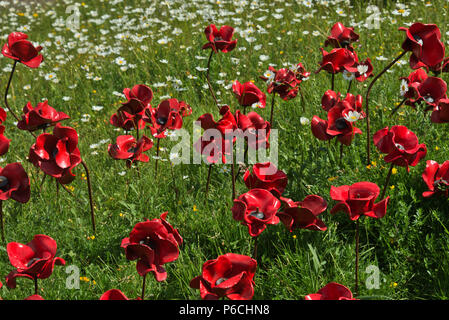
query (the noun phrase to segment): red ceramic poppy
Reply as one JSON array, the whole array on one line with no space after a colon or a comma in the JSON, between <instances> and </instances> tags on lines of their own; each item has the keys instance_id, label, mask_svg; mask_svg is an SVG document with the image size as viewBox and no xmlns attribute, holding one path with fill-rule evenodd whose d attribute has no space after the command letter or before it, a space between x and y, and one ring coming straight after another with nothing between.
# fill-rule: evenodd
<instances>
[{"instance_id":1,"label":"red ceramic poppy","mask_svg":"<svg viewBox=\"0 0 449 320\"><path fill-rule=\"evenodd\" d=\"M205 133L194 145L196 152L201 154L207 156L207 163L217 163L221 160L225 164L227 161L226 156L231 155L231 149L235 140L234 137L227 139L226 135L237 129L237 125L235 117L230 111L229 106L223 106L220 110L221 120L215 121L212 115L208 113L199 117L197 121L200 122L202 129L206 130Z\"/></svg>"},{"instance_id":2,"label":"red ceramic poppy","mask_svg":"<svg viewBox=\"0 0 449 320\"><path fill-rule=\"evenodd\" d=\"M123 92L127 99L129 101L133 99L140 101L145 107L148 106L153 98L153 91L148 86L141 84L137 84L139 85L136 85L132 88L124 88Z\"/></svg>"},{"instance_id":3,"label":"red ceramic poppy","mask_svg":"<svg viewBox=\"0 0 449 320\"><path fill-rule=\"evenodd\" d=\"M283 193L286 187L288 180L287 175L282 171L277 168L274 164L270 162L264 163L258 163L254 164L252 168L252 172L249 170L246 171L243 178L246 185L248 189L264 189L270 191L274 195L278 197Z\"/></svg>"},{"instance_id":4,"label":"red ceramic poppy","mask_svg":"<svg viewBox=\"0 0 449 320\"><path fill-rule=\"evenodd\" d=\"M0 125L0 156L1 156L7 153L9 149L11 139L7 139L4 135L5 127L6 126Z\"/></svg>"},{"instance_id":5,"label":"red ceramic poppy","mask_svg":"<svg viewBox=\"0 0 449 320\"><path fill-rule=\"evenodd\" d=\"M449 122L449 99L444 98L444 99L439 100L437 105L434 108L431 115L431 122L436 123L445 123Z\"/></svg>"},{"instance_id":6,"label":"red ceramic poppy","mask_svg":"<svg viewBox=\"0 0 449 320\"><path fill-rule=\"evenodd\" d=\"M320 289L317 293L305 296L305 300L358 300L353 298L352 292L346 287L340 284L334 282L330 282L324 287Z\"/></svg>"},{"instance_id":7,"label":"red ceramic poppy","mask_svg":"<svg viewBox=\"0 0 449 320\"><path fill-rule=\"evenodd\" d=\"M439 164L433 160L428 160L426 163L426 167L422 175L422 177L427 186L429 190L422 193L423 197L430 197L436 194L441 194L448 198L449 186L449 159L441 164Z\"/></svg>"},{"instance_id":8,"label":"red ceramic poppy","mask_svg":"<svg viewBox=\"0 0 449 320\"><path fill-rule=\"evenodd\" d=\"M167 212L161 214L160 219L147 220L136 224L131 232L129 237L123 239L121 245L125 249L125 253L128 260L138 260L136 267L140 276L144 276L149 272L153 273L157 281L163 281L167 278L167 273L163 266L166 263L174 261L179 257L179 247L183 241L177 229L174 229L166 220Z\"/></svg>"},{"instance_id":9,"label":"red ceramic poppy","mask_svg":"<svg viewBox=\"0 0 449 320\"><path fill-rule=\"evenodd\" d=\"M232 51L236 47L237 39L233 40L232 39L234 32L234 28L226 25L222 26L218 31L217 27L213 24L212 24L205 28L205 35L208 41L209 42L202 46L202 50L210 48L215 52L221 51L225 53Z\"/></svg>"},{"instance_id":10,"label":"red ceramic poppy","mask_svg":"<svg viewBox=\"0 0 449 320\"><path fill-rule=\"evenodd\" d=\"M297 96L299 89L299 85L303 79L298 79L295 66L295 70L292 70L284 68L277 70L270 66L269 65L269 69L264 75L259 77L268 83L267 92L270 93L277 93L284 100L289 100L294 98Z\"/></svg>"},{"instance_id":11,"label":"red ceramic poppy","mask_svg":"<svg viewBox=\"0 0 449 320\"><path fill-rule=\"evenodd\" d=\"M27 174L24 169L20 163L12 163L6 165L2 170L0 167L0 200L3 201L11 198L21 203L25 203L29 201L30 197L30 180Z\"/></svg>"},{"instance_id":12,"label":"red ceramic poppy","mask_svg":"<svg viewBox=\"0 0 449 320\"><path fill-rule=\"evenodd\" d=\"M333 93L328 90L323 98L324 100L323 108L330 108L327 116L328 120L323 120L317 116L313 116L311 123L311 127L313 135L320 140L326 141L336 137L343 145L350 145L356 133L357 134L361 134L362 132L359 128L355 127L354 123L365 116L365 113L361 110L362 100L361 96L354 97L352 94L348 94L346 98L341 101L335 100Z\"/></svg>"},{"instance_id":13,"label":"red ceramic poppy","mask_svg":"<svg viewBox=\"0 0 449 320\"><path fill-rule=\"evenodd\" d=\"M78 147L78 134L74 128L61 126L61 124L57 123L53 130L53 134L48 133L44 133L38 136L35 143L31 146L29 154L29 161L35 166L40 168L45 173L57 179L62 184L69 184L76 176L71 172L74 167L81 163L82 159Z\"/></svg>"},{"instance_id":14,"label":"red ceramic poppy","mask_svg":"<svg viewBox=\"0 0 449 320\"><path fill-rule=\"evenodd\" d=\"M317 217L327 209L327 202L321 197L317 195L308 195L303 201L295 202L290 199L281 197L282 206L277 215L282 223L283 223L290 232L298 228L302 229L306 229L319 231L323 231L327 230L326 225Z\"/></svg>"},{"instance_id":15,"label":"red ceramic poppy","mask_svg":"<svg viewBox=\"0 0 449 320\"><path fill-rule=\"evenodd\" d=\"M189 287L200 290L201 298L207 300L217 300L221 298L226 297L231 300L249 300L253 298L254 292L254 283L253 279L257 266L257 261L247 256L233 253L228 253L215 259L206 261L202 267L202 274L191 280Z\"/></svg>"},{"instance_id":16,"label":"red ceramic poppy","mask_svg":"<svg viewBox=\"0 0 449 320\"><path fill-rule=\"evenodd\" d=\"M355 62L352 66L344 68L349 72L353 73L355 78L358 82L362 82L366 80L368 77L372 77L373 75L373 67L370 58L367 58L365 61L359 62L356 54L354 52L355 58Z\"/></svg>"},{"instance_id":17,"label":"red ceramic poppy","mask_svg":"<svg viewBox=\"0 0 449 320\"><path fill-rule=\"evenodd\" d=\"M10 272L6 278L8 288L14 289L16 286L16 277L23 277L31 279L47 279L52 273L55 265L65 265L65 260L59 257L55 257L57 249L56 241L47 235L35 235L30 243L24 244L14 242L8 243L6 248L10 263L17 269Z\"/></svg>"},{"instance_id":18,"label":"red ceramic poppy","mask_svg":"<svg viewBox=\"0 0 449 320\"><path fill-rule=\"evenodd\" d=\"M266 229L267 225L279 223L279 218L276 214L281 205L280 201L268 191L264 189L251 189L234 200L234 204L232 210L234 220L241 221L241 225L247 225L249 233L252 237L256 237Z\"/></svg>"},{"instance_id":19,"label":"red ceramic poppy","mask_svg":"<svg viewBox=\"0 0 449 320\"><path fill-rule=\"evenodd\" d=\"M363 97L360 95L355 96L351 93L347 93L346 97L343 99L340 98L341 94L339 92L337 93L331 90L327 90L323 96L321 101L322 107L327 113L334 107L338 105L344 109L351 109L360 113L360 118L364 118L366 116L362 109L363 103Z\"/></svg>"},{"instance_id":20,"label":"red ceramic poppy","mask_svg":"<svg viewBox=\"0 0 449 320\"><path fill-rule=\"evenodd\" d=\"M329 90L326 91L322 97L321 101L321 105L323 109L327 112L333 107L340 101L340 95L339 91L337 94L335 91L329 89Z\"/></svg>"},{"instance_id":21,"label":"red ceramic poppy","mask_svg":"<svg viewBox=\"0 0 449 320\"><path fill-rule=\"evenodd\" d=\"M444 45L441 41L441 33L438 27L434 24L414 23L410 28L400 27L399 30L406 32L406 38L402 45L403 51L411 51L410 64L413 69L424 67L434 70L441 70L441 66L444 59L445 50Z\"/></svg>"},{"instance_id":22,"label":"red ceramic poppy","mask_svg":"<svg viewBox=\"0 0 449 320\"><path fill-rule=\"evenodd\" d=\"M27 34L20 32L14 32L8 35L7 43L3 46L2 53L5 57L10 58L22 63L31 68L36 68L40 65L43 60L43 56L39 54L42 48L41 46L35 47L30 41L26 40L29 36Z\"/></svg>"},{"instance_id":23,"label":"red ceramic poppy","mask_svg":"<svg viewBox=\"0 0 449 320\"><path fill-rule=\"evenodd\" d=\"M265 108L266 104L266 95L252 82L247 82L242 85L237 79L233 84L232 89L238 101L241 106L255 106L259 108Z\"/></svg>"},{"instance_id":24,"label":"red ceramic poppy","mask_svg":"<svg viewBox=\"0 0 449 320\"><path fill-rule=\"evenodd\" d=\"M322 59L320 63L320 68L315 72L317 73L323 70L327 71L327 72L335 74L352 67L356 62L356 56L349 50L345 48L337 48L333 49L329 52L327 52L321 48L322 54Z\"/></svg>"},{"instance_id":25,"label":"red ceramic poppy","mask_svg":"<svg viewBox=\"0 0 449 320\"><path fill-rule=\"evenodd\" d=\"M150 128L153 136L157 138L166 138L166 130L177 130L181 128L183 123L183 114L187 114L191 113L191 108L184 102L173 98L162 101L157 108L146 108L143 118L144 121L150 124Z\"/></svg>"},{"instance_id":26,"label":"red ceramic poppy","mask_svg":"<svg viewBox=\"0 0 449 320\"><path fill-rule=\"evenodd\" d=\"M297 65L293 65L289 70L293 71L297 80L301 81L301 82L308 79L311 73L311 72L306 71L306 70L302 63L298 63Z\"/></svg>"},{"instance_id":27,"label":"red ceramic poppy","mask_svg":"<svg viewBox=\"0 0 449 320\"><path fill-rule=\"evenodd\" d=\"M387 163L391 162L398 166L406 167L409 172L409 166L416 166L422 158L426 157L427 149L425 144L420 144L416 135L405 126L396 125L390 129L387 127L376 132L373 137L374 142L379 151L388 154L383 158Z\"/></svg>"},{"instance_id":28,"label":"red ceramic poppy","mask_svg":"<svg viewBox=\"0 0 449 320\"><path fill-rule=\"evenodd\" d=\"M427 77L420 83L416 81L410 84L409 88L413 93L413 98L408 99L407 104L415 107L418 102L424 101L428 107L424 110L426 111L434 108L438 104L441 99L447 99L446 90L447 92L447 85L445 81L440 78L436 77Z\"/></svg>"},{"instance_id":29,"label":"red ceramic poppy","mask_svg":"<svg viewBox=\"0 0 449 320\"><path fill-rule=\"evenodd\" d=\"M374 218L381 218L385 216L389 197L382 200L377 203L374 203L380 193L380 189L375 183L367 182L359 182L352 185L346 185L338 187L331 186L330 195L333 200L339 201L333 208L330 213L334 214L340 211L347 213L351 220L356 220L362 215Z\"/></svg>"},{"instance_id":30,"label":"red ceramic poppy","mask_svg":"<svg viewBox=\"0 0 449 320\"><path fill-rule=\"evenodd\" d=\"M336 22L333 26L331 30L331 34L325 42L325 46L330 45L335 48L347 48L350 44L359 40L359 35L355 33L353 27L346 27L340 22Z\"/></svg>"},{"instance_id":31,"label":"red ceramic poppy","mask_svg":"<svg viewBox=\"0 0 449 320\"><path fill-rule=\"evenodd\" d=\"M29 101L23 109L23 113L21 121L17 122L17 127L22 130L34 131L38 129L45 129L48 127L52 126L61 121L70 118L69 116L62 112L55 111L55 109L48 105L48 101L47 100L39 104L34 108Z\"/></svg>"},{"instance_id":32,"label":"red ceramic poppy","mask_svg":"<svg viewBox=\"0 0 449 320\"><path fill-rule=\"evenodd\" d=\"M24 299L25 300L45 300L42 296L35 294L36 295L32 295Z\"/></svg>"},{"instance_id":33,"label":"red ceramic poppy","mask_svg":"<svg viewBox=\"0 0 449 320\"><path fill-rule=\"evenodd\" d=\"M119 300L130 300L121 290L115 289L111 289L103 293L99 300L114 300L118 301ZM135 300L141 300L141 298L139 297Z\"/></svg>"},{"instance_id":34,"label":"red ceramic poppy","mask_svg":"<svg viewBox=\"0 0 449 320\"><path fill-rule=\"evenodd\" d=\"M137 142L134 136L128 135L122 135L117 137L116 144L109 144L108 148L108 152L110 156L114 159L119 160L117 159L127 160L127 166L130 167L134 161L147 162L149 161L149 156L142 153L149 150L153 147L153 141L144 135Z\"/></svg>"},{"instance_id":35,"label":"red ceramic poppy","mask_svg":"<svg viewBox=\"0 0 449 320\"><path fill-rule=\"evenodd\" d=\"M410 100L415 101L419 98L419 92L418 88L421 83L425 81L428 77L426 71L422 69L418 69L418 70L411 72L408 77L401 77L402 82L401 85L401 95L405 98L407 98L406 104L414 106L414 102L410 102Z\"/></svg>"},{"instance_id":36,"label":"red ceramic poppy","mask_svg":"<svg viewBox=\"0 0 449 320\"><path fill-rule=\"evenodd\" d=\"M250 112L246 115L237 110L235 114L235 118L239 131L239 135L247 138L248 144L249 147L256 150L260 148L265 148L266 150L269 146L269 138L271 130L271 124L263 119L258 113L254 111Z\"/></svg>"},{"instance_id":37,"label":"red ceramic poppy","mask_svg":"<svg viewBox=\"0 0 449 320\"><path fill-rule=\"evenodd\" d=\"M6 121L7 116L6 111L2 108L0 106L0 124L1 124L5 121Z\"/></svg>"},{"instance_id":38,"label":"red ceramic poppy","mask_svg":"<svg viewBox=\"0 0 449 320\"><path fill-rule=\"evenodd\" d=\"M145 123L142 118L147 107L144 103L136 99L132 99L127 102L123 104L117 111L117 113L113 114L110 119L110 122L113 126L121 128L127 131L137 127L137 125L139 129L145 129Z\"/></svg>"}]
</instances>

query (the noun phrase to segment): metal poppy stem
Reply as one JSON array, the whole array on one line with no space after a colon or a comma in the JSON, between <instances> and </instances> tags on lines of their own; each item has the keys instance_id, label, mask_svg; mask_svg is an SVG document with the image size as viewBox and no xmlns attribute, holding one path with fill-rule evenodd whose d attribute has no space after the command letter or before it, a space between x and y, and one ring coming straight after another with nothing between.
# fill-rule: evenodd
<instances>
[{"instance_id":1,"label":"metal poppy stem","mask_svg":"<svg viewBox=\"0 0 449 320\"><path fill-rule=\"evenodd\" d=\"M0 200L0 221L1 233L2 241L4 244L5 240L4 223L3 212L3 202L4 201Z\"/></svg>"},{"instance_id":2,"label":"metal poppy stem","mask_svg":"<svg viewBox=\"0 0 449 320\"><path fill-rule=\"evenodd\" d=\"M271 109L270 120L270 124L272 128L274 127L273 124L273 116L275 101L275 94L273 91L272 98Z\"/></svg>"},{"instance_id":3,"label":"metal poppy stem","mask_svg":"<svg viewBox=\"0 0 449 320\"><path fill-rule=\"evenodd\" d=\"M258 242L258 237L257 235L254 239L254 247L252 257L253 259L257 260L257 256Z\"/></svg>"},{"instance_id":4,"label":"metal poppy stem","mask_svg":"<svg viewBox=\"0 0 449 320\"><path fill-rule=\"evenodd\" d=\"M46 178L47 174L44 173L44 175L41 182L39 191L41 194L43 186Z\"/></svg>"},{"instance_id":5,"label":"metal poppy stem","mask_svg":"<svg viewBox=\"0 0 449 320\"><path fill-rule=\"evenodd\" d=\"M209 77L210 69L210 65L214 52L215 51L211 50L211 53L208 60L207 66L206 79L208 84L209 90L216 104L218 109L220 109L219 104L213 89L210 80L210 75Z\"/></svg>"},{"instance_id":6,"label":"metal poppy stem","mask_svg":"<svg viewBox=\"0 0 449 320\"><path fill-rule=\"evenodd\" d=\"M369 106L369 98L370 92L375 82L389 69L400 59L407 53L407 51L403 51L402 53L389 64L377 75L374 78L371 82L367 90L367 92L365 98L365 107L367 131L367 140L366 144L367 158L367 165L369 165L371 161L370 160L370 138L371 140L370 131L370 127Z\"/></svg>"},{"instance_id":7,"label":"metal poppy stem","mask_svg":"<svg viewBox=\"0 0 449 320\"><path fill-rule=\"evenodd\" d=\"M17 64L17 60L14 61L14 62L6 88L4 100L5 100L5 104L8 110L14 117L17 121L21 121L20 120L10 107L8 103L7 98L8 93L12 80L15 70Z\"/></svg>"},{"instance_id":8,"label":"metal poppy stem","mask_svg":"<svg viewBox=\"0 0 449 320\"><path fill-rule=\"evenodd\" d=\"M355 238L356 244L356 253L355 272L355 291L354 289L356 296L358 293L358 282L359 264L359 222L360 216L356 221L356 240Z\"/></svg>"},{"instance_id":9,"label":"metal poppy stem","mask_svg":"<svg viewBox=\"0 0 449 320\"><path fill-rule=\"evenodd\" d=\"M146 275L147 275L146 273L143 277L142 289L141 296L141 300L144 300L145 293L146 281Z\"/></svg>"},{"instance_id":10,"label":"metal poppy stem","mask_svg":"<svg viewBox=\"0 0 449 320\"><path fill-rule=\"evenodd\" d=\"M213 163L209 164L208 174L207 178L206 187L205 198L207 201L207 198L209 190L210 181L212 168L212 164Z\"/></svg>"},{"instance_id":11,"label":"metal poppy stem","mask_svg":"<svg viewBox=\"0 0 449 320\"><path fill-rule=\"evenodd\" d=\"M61 183L62 182L57 181L58 183L62 188L62 189L66 191L70 196L75 197L75 195Z\"/></svg>"},{"instance_id":12,"label":"metal poppy stem","mask_svg":"<svg viewBox=\"0 0 449 320\"><path fill-rule=\"evenodd\" d=\"M389 184L390 179L394 165L394 163L391 163L391 165L387 175L383 190L380 198L383 199L386 193L386 190Z\"/></svg>"},{"instance_id":13,"label":"metal poppy stem","mask_svg":"<svg viewBox=\"0 0 449 320\"><path fill-rule=\"evenodd\" d=\"M157 139L156 151L156 155L155 170L155 177L154 175L155 179L157 177L158 167L159 150L160 142L160 138Z\"/></svg>"},{"instance_id":14,"label":"metal poppy stem","mask_svg":"<svg viewBox=\"0 0 449 320\"><path fill-rule=\"evenodd\" d=\"M348 94L350 91L353 80L350 80L349 83L347 91Z\"/></svg>"},{"instance_id":15,"label":"metal poppy stem","mask_svg":"<svg viewBox=\"0 0 449 320\"><path fill-rule=\"evenodd\" d=\"M38 293L38 281L37 277L34 277L34 294L37 295Z\"/></svg>"},{"instance_id":16,"label":"metal poppy stem","mask_svg":"<svg viewBox=\"0 0 449 320\"><path fill-rule=\"evenodd\" d=\"M85 162L83 161L81 161L82 166L83 165L86 175L86 179L88 187L89 198L90 204L91 214L91 218L93 230L94 233L96 233L95 217L94 212L94 208L91 183L90 177L89 170Z\"/></svg>"},{"instance_id":17,"label":"metal poppy stem","mask_svg":"<svg viewBox=\"0 0 449 320\"><path fill-rule=\"evenodd\" d=\"M407 98L404 98L396 108L391 112L390 116L393 116L404 103L406 102Z\"/></svg>"}]
</instances>

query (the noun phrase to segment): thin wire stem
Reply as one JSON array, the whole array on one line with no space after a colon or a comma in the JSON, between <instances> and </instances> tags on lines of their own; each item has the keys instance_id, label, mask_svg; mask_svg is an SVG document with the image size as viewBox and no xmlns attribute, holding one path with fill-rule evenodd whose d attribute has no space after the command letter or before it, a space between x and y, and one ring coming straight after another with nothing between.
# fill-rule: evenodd
<instances>
[{"instance_id":1,"label":"thin wire stem","mask_svg":"<svg viewBox=\"0 0 449 320\"><path fill-rule=\"evenodd\" d=\"M4 98L5 104L8 110L14 117L17 121L21 121L20 120L10 107L7 100L8 100L7 98L9 90L12 80L15 70L16 66L18 61L16 60L15 59L10 75L5 92L5 94Z\"/></svg>"},{"instance_id":2,"label":"thin wire stem","mask_svg":"<svg viewBox=\"0 0 449 320\"><path fill-rule=\"evenodd\" d=\"M91 183L90 177L89 170L85 162L84 161L80 161L83 166L85 170L86 175L86 179L88 187L89 198L91 213L91 218L93 230L94 233L96 233L96 226L95 221L94 208Z\"/></svg>"},{"instance_id":3,"label":"thin wire stem","mask_svg":"<svg viewBox=\"0 0 449 320\"><path fill-rule=\"evenodd\" d=\"M391 163L391 165L387 175L383 190L381 195L381 199L383 199L386 193L386 190L389 184L390 179L392 174L393 166L394 168L394 163Z\"/></svg>"}]
</instances>

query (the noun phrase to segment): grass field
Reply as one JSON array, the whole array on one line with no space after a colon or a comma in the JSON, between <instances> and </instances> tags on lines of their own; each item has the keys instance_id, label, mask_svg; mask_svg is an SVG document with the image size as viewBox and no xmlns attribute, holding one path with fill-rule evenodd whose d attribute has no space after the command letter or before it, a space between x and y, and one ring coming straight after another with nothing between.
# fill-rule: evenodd
<instances>
[{"instance_id":1,"label":"grass field","mask_svg":"<svg viewBox=\"0 0 449 320\"><path fill-rule=\"evenodd\" d=\"M118 288L132 299L140 295L141 281L134 262L127 261L120 244L136 223L145 218L153 219L168 210L168 220L180 233L184 240L178 261L167 264L168 279L160 283L149 277L147 287L147 299L200 299L199 291L189 287L190 280L200 274L203 262L229 252L251 255L253 244L246 227L233 220L229 164L213 171L208 200L204 199L207 165L176 165L173 170L180 196L175 195L169 156L171 141L163 139L158 178L154 178L154 159L140 165L140 179L136 170L127 170L125 163L108 157L107 147L122 132L109 124L109 118L125 98L120 92L137 84L146 84L154 90L153 106L169 96L185 101L192 106L193 114L184 119L184 127L191 132L193 121L206 112L218 113L207 87L205 72L209 50L200 50L205 42L204 28L211 23L234 26L237 48L229 53L215 55L211 65L211 80L221 103L229 104L233 110L239 107L231 89L233 80L253 81L264 91L267 85L259 79L271 62L276 68L302 62L308 71L317 71L323 45L331 26L338 21L355 28L361 39L355 46L360 59L371 58L375 74L400 53L405 34L397 29L415 22L434 23L440 28L445 46L449 43L448 5L446 1L402 1L402 7L391 1L372 2L380 9L380 29L368 29L364 24L370 15L361 1L311 1L310 8L306 1L157 1L117 0L85 1L77 4L81 15L79 31L74 32L66 28L66 8L75 1L41 1L37 5L17 0L0 1L1 45L12 31L26 32L32 41L43 45L44 62L37 70L18 65L12 84L9 103L18 114L28 101L34 105L48 98L50 105L72 117L63 123L78 130L81 155L91 170L98 232L93 236L90 222L88 194L81 165L75 171L78 178L69 186L76 199L61 191L57 199L55 182L48 178L40 193L39 188L43 174L26 160L33 138L25 132L17 129L11 116L7 118L5 136L12 140L9 152L1 159L2 164L21 161L31 179L31 199L25 206L11 200L3 204L7 242L28 243L35 234L47 234L58 242L58 256L66 260L66 267L56 266L52 277L39 282L40 294L46 299L98 299L107 289ZM326 117L320 102L324 92L330 88L330 75L320 72L301 84L304 95L305 113L299 96L287 102L276 99L274 128L279 129L279 167L288 175L289 181L284 196L299 201L309 194L318 194L328 201L328 210L320 216L328 227L326 232L298 230L290 234L282 224L268 227L260 237L254 299L301 299L332 281L354 288L354 223L344 214L329 215L334 203L329 196L330 187L365 181L375 182L382 187L389 167L375 147L372 153L373 163L367 168L365 161L366 126L363 120L358 126L363 131L344 152L343 164L339 165L339 146L315 139L308 124L302 125L299 118ZM387 194L391 199L384 219L362 218L360 242L360 287L358 299L449 299L449 202L442 197L422 198L422 192L427 190L421 176L426 164L422 161L408 173L400 167L392 177ZM425 160L446 161L449 150L447 124L431 124L429 115L406 106L391 118L390 112L400 101L399 78L411 72L407 55L375 85L371 93L371 131L398 124L409 127L429 149ZM16 289L0 288L0 297L8 300L25 298L33 293L32 281L20 278ZM67 269L70 264L80 268L80 289L66 289ZM13 61L2 56L0 60L0 89L5 90ZM371 274L364 271L372 264L380 269L379 289L367 289L365 282ZM8 259L5 243L0 248L0 274L2 281L13 268ZM367 84L353 82L351 93L365 95ZM346 92L348 82L338 75L335 83L337 91ZM237 195L247 191L241 176L237 181ZM259 112L267 120L271 108L267 107ZM443 73L441 77L447 81L449 76ZM148 154L155 156L155 147Z\"/></svg>"}]
</instances>

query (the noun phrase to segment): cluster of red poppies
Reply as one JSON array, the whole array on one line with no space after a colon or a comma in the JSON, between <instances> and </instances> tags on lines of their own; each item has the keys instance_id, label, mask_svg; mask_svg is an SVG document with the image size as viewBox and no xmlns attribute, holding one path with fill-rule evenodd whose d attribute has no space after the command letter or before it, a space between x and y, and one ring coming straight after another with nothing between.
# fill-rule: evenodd
<instances>
[{"instance_id":1,"label":"cluster of red poppies","mask_svg":"<svg viewBox=\"0 0 449 320\"><path fill-rule=\"evenodd\" d=\"M29 161L39 168L46 174L51 176L57 179L60 184L69 184L76 176L71 172L74 167L81 163L81 158L79 150L77 146L78 142L78 134L74 128L61 126L59 122L70 117L64 113L57 111L49 105L47 100L39 104L34 108L29 101L24 108L22 118L18 119L5 100L9 110L18 120L17 126L19 129L28 131L32 133L37 130L43 130L43 133L36 137L36 142L31 146L29 156ZM9 34L7 42L3 47L2 52L3 55L14 60L14 67L11 74L11 78L17 63L19 62L31 68L38 68L43 60L43 56L39 53L42 49L40 46L36 47L27 39L29 37L25 33L19 32ZM8 148L4 146L6 141L3 136L4 126L1 127L2 136L0 149L6 152ZM56 125L53 134L45 133L46 128ZM0 115L5 115L2 121L7 117L2 109ZM8 91L11 80L10 80L7 90Z\"/></svg>"},{"instance_id":2,"label":"cluster of red poppies","mask_svg":"<svg viewBox=\"0 0 449 320\"><path fill-rule=\"evenodd\" d=\"M30 149L28 159L32 164L42 170L45 174L55 178L58 183L62 185L70 183L75 177L72 171L82 161L78 145L78 134L74 128L62 126L59 122L70 117L64 113L57 111L49 105L47 100L34 107L29 101L23 109L23 114L20 119L8 104L8 93L17 63L21 63L31 68L38 68L43 60L40 47L36 47L28 40L28 36L21 32L13 32L8 37L7 41L2 50L3 55L14 60L13 66L5 94L5 104L9 112L17 121L17 127L22 130L27 131L35 138L35 142ZM12 163L2 169L1 184L2 201L11 198L23 203L27 202L30 197L30 181L25 171L20 163ZM10 140L4 137L5 126L0 126L0 155L4 154L9 150ZM3 123L6 119L6 111L0 108L0 122ZM52 134L45 132L47 127L55 126ZM39 136L34 135L36 130L44 130ZM2 224L2 238L4 239L3 221Z\"/></svg>"},{"instance_id":3,"label":"cluster of red poppies","mask_svg":"<svg viewBox=\"0 0 449 320\"><path fill-rule=\"evenodd\" d=\"M13 32L8 37L7 42L2 49L2 54L6 57L14 60L13 66L5 94L5 104L9 112L17 121L18 129L27 131L34 137L35 141L30 148L28 159L32 164L44 172L44 179L47 175L54 178L61 186L73 181L75 176L72 171L78 164L83 163L88 176L87 166L82 161L78 145L78 135L75 129L67 126L62 126L59 122L70 118L63 112L59 112L49 105L47 100L33 107L30 101L24 106L21 118L18 117L8 103L8 93L17 63L21 63L31 68L38 68L44 59L40 53L42 47L33 45L28 39L28 35L21 32ZM52 274L54 264L61 265L66 264L62 258L55 258L56 250L56 242L51 237L44 235L35 235L32 241L26 245L14 242L8 243L7 252L11 263L15 268L6 278L8 288L16 288L16 277L25 277L35 281L35 294L27 299L43 299L37 293L37 280L47 278ZM0 207L3 200L12 199L25 204L30 198L30 180L22 165L18 162L6 165L0 172ZM3 134L5 129L3 124L0 128L0 155L5 154L9 149L10 140L5 138ZM0 107L0 124L6 120L6 111ZM0 210L2 241L5 241L3 217ZM51 126L55 126L52 134L44 132ZM93 218L93 208L91 192L89 192L91 202L91 212ZM34 132L42 129L42 133L37 136ZM89 182L89 191L91 191L91 187Z\"/></svg>"},{"instance_id":4,"label":"cluster of red poppies","mask_svg":"<svg viewBox=\"0 0 449 320\"><path fill-rule=\"evenodd\" d=\"M139 130L143 130L147 127L149 128L152 136L158 139L157 153L159 153L159 140L167 137L167 130L177 130L182 128L183 118L191 114L192 110L190 106L183 101L179 101L173 98L164 100L156 107L151 107L151 102L153 98L153 91L147 86L143 84L139 84L130 89L126 87L123 92L127 99L110 118L110 123L114 126L127 131L134 129L136 132L136 136L128 135L121 135L116 138L116 143L108 145L108 153L114 159L126 160L126 164L129 168L136 161L145 162L149 162L149 157L143 153L151 149L154 145L153 140L145 135L139 136Z\"/></svg>"}]
</instances>

